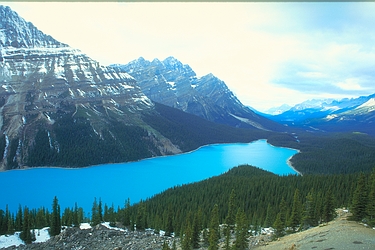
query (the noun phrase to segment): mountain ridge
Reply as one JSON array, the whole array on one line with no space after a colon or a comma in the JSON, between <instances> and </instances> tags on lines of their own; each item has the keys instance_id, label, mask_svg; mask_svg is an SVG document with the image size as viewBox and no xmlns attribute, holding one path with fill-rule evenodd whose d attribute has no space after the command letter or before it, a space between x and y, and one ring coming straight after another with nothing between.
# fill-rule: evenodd
<instances>
[{"instance_id":1,"label":"mountain ridge","mask_svg":"<svg viewBox=\"0 0 375 250\"><path fill-rule=\"evenodd\" d=\"M375 94L365 96L361 96L357 98L344 98L340 100L329 99L309 100L296 105L288 110L276 115L265 115L270 119L285 124L289 126L302 127L308 130L320 130L330 132L362 132L374 135L373 129L371 129L372 125L375 121L375 109L374 102Z\"/></svg>"},{"instance_id":2,"label":"mountain ridge","mask_svg":"<svg viewBox=\"0 0 375 250\"><path fill-rule=\"evenodd\" d=\"M132 61L127 64L116 64L111 66L122 72L127 72L136 79L143 92L152 100L204 118L215 123L226 124L235 127L239 127L256 128L266 130L285 130L285 127L279 125L257 114L243 104L239 100L223 81L218 78L211 73L199 78L189 65L181 63L178 59L170 56L162 61L156 58L151 61L146 60L142 57Z\"/></svg>"},{"instance_id":3,"label":"mountain ridge","mask_svg":"<svg viewBox=\"0 0 375 250\"><path fill-rule=\"evenodd\" d=\"M156 104L143 93L135 79L127 73L111 67L102 65L77 49L53 39L19 16L8 7L0 6L1 18L1 26L0 96L0 170L5 170L43 166L80 167L105 163L134 161L154 156L174 154L183 152L182 148L191 150L211 142L231 142L230 133L237 133L234 128L226 127L220 129L220 133L201 138L197 135L200 130L209 131L218 126L211 122L202 122L199 117L189 115L189 119L202 127L193 129L185 126L185 135L179 135L179 140L174 140L165 128L181 124L181 120L187 119L185 111L168 118L160 112L176 112L174 110L158 109ZM192 70L169 58L167 66L193 76ZM258 137L258 129L251 129L241 133L241 139L250 141ZM158 124L151 125L150 121L157 120ZM196 139L191 144L189 135ZM32 39L26 39L33 33ZM261 133L263 138L268 135Z\"/></svg>"}]
</instances>

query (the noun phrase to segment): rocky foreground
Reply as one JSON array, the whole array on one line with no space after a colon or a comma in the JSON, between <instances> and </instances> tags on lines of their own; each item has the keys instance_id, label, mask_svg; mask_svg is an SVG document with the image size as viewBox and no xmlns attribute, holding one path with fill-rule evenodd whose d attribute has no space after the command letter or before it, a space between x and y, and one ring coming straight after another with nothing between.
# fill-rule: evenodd
<instances>
[{"instance_id":1,"label":"rocky foreground","mask_svg":"<svg viewBox=\"0 0 375 250\"><path fill-rule=\"evenodd\" d=\"M276 241L272 241L272 235L264 233L258 236L249 236L249 249L289 250L325 249L338 249L342 250L363 249L375 249L375 229L357 222L347 220L348 213L346 213L341 210L338 217L333 221L305 231L285 236ZM109 228L103 225L98 225L94 227L86 229L74 228L67 228L60 234L42 243L35 243L27 245L14 246L3 248L7 250L21 250L25 249L42 250L58 250L62 249L77 250L142 250L162 249L165 242L171 249L175 241L177 248L181 250L180 239L156 234L153 230L140 232L121 230L113 228ZM224 239L221 239L220 245L220 249L224 249ZM207 249L201 241L201 249ZM233 241L234 237L230 240Z\"/></svg>"},{"instance_id":2,"label":"rocky foreground","mask_svg":"<svg viewBox=\"0 0 375 250\"><path fill-rule=\"evenodd\" d=\"M82 229L75 227L66 229L61 233L55 237L51 237L48 241L41 243L35 243L27 245L13 246L6 248L7 250L14 249L20 250L22 249L45 250L73 249L78 250L116 250L133 249L131 250L161 249L165 241L172 245L173 238L161 236L151 231L147 232L131 232L108 228L102 225L98 225L89 229Z\"/></svg>"},{"instance_id":3,"label":"rocky foreground","mask_svg":"<svg viewBox=\"0 0 375 250\"><path fill-rule=\"evenodd\" d=\"M345 250L355 250L359 249L364 250L371 250L375 249L375 228L370 227L365 224L347 220L350 213L345 212L345 210L339 209L338 212L338 216L334 221L312 228L308 230L288 235L283 237L276 241L270 242L256 249L258 250L295 250L322 249L326 250L330 249Z\"/></svg>"}]
</instances>

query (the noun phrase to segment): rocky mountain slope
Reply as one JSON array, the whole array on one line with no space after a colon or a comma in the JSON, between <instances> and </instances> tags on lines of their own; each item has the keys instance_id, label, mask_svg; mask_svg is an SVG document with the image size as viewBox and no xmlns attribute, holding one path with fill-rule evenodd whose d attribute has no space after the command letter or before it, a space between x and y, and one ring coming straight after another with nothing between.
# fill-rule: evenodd
<instances>
[{"instance_id":1,"label":"rocky mountain slope","mask_svg":"<svg viewBox=\"0 0 375 250\"><path fill-rule=\"evenodd\" d=\"M56 40L40 31L33 25L22 18L8 7L0 6L1 19L0 28L0 170L4 170L40 166L79 167L104 163L133 161L153 156L179 153L185 150L191 150L208 143L230 142L223 138L231 138L232 131L226 127L218 129L222 132L195 141L190 137L197 138L198 130L212 130L216 125L208 122L192 121L200 117L184 118L184 111L171 118L164 112L173 112L164 108L162 114L151 100L144 94L134 78L122 70L104 66L78 50ZM173 134L167 129L181 127L181 119L201 125L200 129L184 127L184 135ZM241 131L241 139L249 141L260 136L251 134L256 130L248 130L245 137Z\"/></svg>"},{"instance_id":2,"label":"rocky mountain slope","mask_svg":"<svg viewBox=\"0 0 375 250\"><path fill-rule=\"evenodd\" d=\"M242 104L234 94L229 89L225 83L212 74L209 74L198 78L190 66L182 63L173 57L169 57L162 61L155 59L151 62L141 57L125 65L111 65L115 68L122 72L127 72L136 79L143 92L152 100L184 111L199 116L216 123L225 124L236 127L256 128L266 130L286 130L281 126L255 113L250 109Z\"/></svg>"},{"instance_id":3,"label":"rocky mountain slope","mask_svg":"<svg viewBox=\"0 0 375 250\"><path fill-rule=\"evenodd\" d=\"M75 135L66 130L57 131L62 128L64 119L77 124L88 124L86 134L91 137L95 136L101 140L109 137L115 137L114 133L108 130L108 122L122 121L130 125L138 124L137 112L153 109L153 104L141 91L137 86L135 81L129 74L117 72L111 68L102 66L78 50L59 42L40 31L36 27L19 16L8 7L1 6L0 65L0 124L1 128L0 149L2 157L1 168L6 169L21 167L24 165L35 164L42 158L58 158L68 164L70 157L63 157L72 140L80 138L71 138L70 143L63 140ZM49 147L45 148L49 152L41 157L38 147L42 146L44 137L48 140Z\"/></svg>"}]
</instances>

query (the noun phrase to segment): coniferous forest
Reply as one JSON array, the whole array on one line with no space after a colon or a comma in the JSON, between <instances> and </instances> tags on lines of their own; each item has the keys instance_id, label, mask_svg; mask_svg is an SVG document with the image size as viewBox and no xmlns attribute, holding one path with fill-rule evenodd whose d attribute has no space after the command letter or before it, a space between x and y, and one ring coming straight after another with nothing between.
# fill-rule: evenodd
<instances>
[{"instance_id":1,"label":"coniferous forest","mask_svg":"<svg viewBox=\"0 0 375 250\"><path fill-rule=\"evenodd\" d=\"M352 219L358 221L364 221L370 225L375 225L375 169L369 174L362 173L321 175L298 175L279 176L252 166L245 165L236 167L221 175L196 183L173 187L151 198L132 205L129 199L124 198L124 206L115 208L102 203L100 198L94 199L91 211L83 211L76 202L72 207L61 210L56 196L51 203L51 208L30 209L26 206L19 208L16 214L11 213L8 209L0 210L0 234L8 234L21 230L21 238L27 243L31 243L34 238L32 229L50 227L50 236L59 234L62 226L77 226L83 222L90 222L92 226L105 221L115 225L121 225L131 230L144 230L148 228L165 231L166 235L182 236L181 247L185 249L196 248L204 244L212 249L216 249L219 238L225 238L228 244L234 244L235 249L245 249L246 240L250 233L257 233L261 227L273 227L275 231L275 237L279 237L327 222L335 218L335 209L341 207L349 208L352 213ZM229 243L229 232L234 233L236 238L234 243ZM199 237L204 237L204 243L199 241Z\"/></svg>"}]
</instances>

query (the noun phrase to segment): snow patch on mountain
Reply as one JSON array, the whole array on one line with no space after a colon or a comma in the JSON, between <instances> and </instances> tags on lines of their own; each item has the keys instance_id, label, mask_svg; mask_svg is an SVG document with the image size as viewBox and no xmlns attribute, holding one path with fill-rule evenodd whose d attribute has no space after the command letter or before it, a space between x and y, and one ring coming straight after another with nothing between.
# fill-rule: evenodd
<instances>
[{"instance_id":1,"label":"snow patch on mountain","mask_svg":"<svg viewBox=\"0 0 375 250\"><path fill-rule=\"evenodd\" d=\"M375 110L375 98L371 98L371 99L361 105L356 108L357 109L366 108L370 108L370 110Z\"/></svg>"},{"instance_id":2,"label":"snow patch on mountain","mask_svg":"<svg viewBox=\"0 0 375 250\"><path fill-rule=\"evenodd\" d=\"M282 113L291 109L293 107L287 104L283 104L283 105L276 107L271 108L263 112L266 114L274 115L278 115Z\"/></svg>"},{"instance_id":3,"label":"snow patch on mountain","mask_svg":"<svg viewBox=\"0 0 375 250\"><path fill-rule=\"evenodd\" d=\"M233 117L240 121L248 124L254 127L262 130L269 131L269 130L265 128L260 124L249 119L242 117L237 116L233 114L229 114Z\"/></svg>"}]
</instances>

